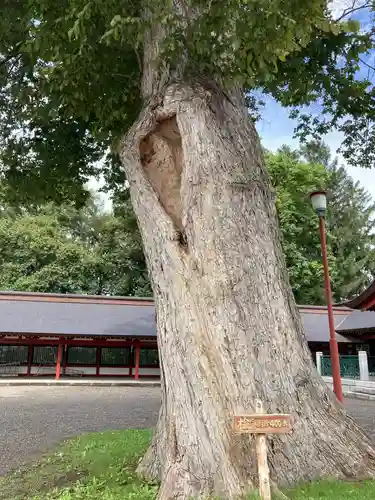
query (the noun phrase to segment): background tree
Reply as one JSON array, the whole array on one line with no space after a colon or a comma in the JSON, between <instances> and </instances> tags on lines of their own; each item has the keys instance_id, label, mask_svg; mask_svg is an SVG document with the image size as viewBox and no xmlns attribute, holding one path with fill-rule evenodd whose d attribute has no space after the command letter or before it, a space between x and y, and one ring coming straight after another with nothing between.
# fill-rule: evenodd
<instances>
[{"instance_id":1,"label":"background tree","mask_svg":"<svg viewBox=\"0 0 375 500\"><path fill-rule=\"evenodd\" d=\"M0 289L5 290L37 291L42 292L96 294L102 295L149 296L151 292L139 234L136 224L135 217L128 200L115 206L115 214L102 212L94 198L89 198L84 206L77 210L72 204L59 205L51 204L26 208L12 207L5 203L3 205L6 215L0 216Z\"/></svg>"},{"instance_id":2,"label":"background tree","mask_svg":"<svg viewBox=\"0 0 375 500\"><path fill-rule=\"evenodd\" d=\"M364 290L373 279L375 271L374 231L375 221L375 204L370 194L349 176L345 168L339 165L337 157L332 160L329 147L321 141L313 141L302 147L301 152L307 161L312 161L325 167L328 174L326 178L326 187L328 194L328 214L327 218L328 238L331 253L335 259L335 266L330 267L333 271L332 280L333 295L336 302L351 298Z\"/></svg>"},{"instance_id":3,"label":"background tree","mask_svg":"<svg viewBox=\"0 0 375 500\"><path fill-rule=\"evenodd\" d=\"M308 198L308 193L323 187L329 190L329 209L327 221L329 260L334 298L337 303L360 293L372 280L375 267L374 237L373 232L375 206L370 195L349 177L344 167L338 167L337 160L330 162L330 149L323 144L323 155L319 154L315 143L313 154L302 149L303 156L316 163L306 163L300 159L300 152L283 145L276 153L267 152L265 158L272 185L276 194L276 205L282 236L282 244L294 297L298 304L325 304L319 235L317 229L317 221ZM27 274L25 269L17 265L21 242L26 240L15 238L17 249L4 237L4 245L10 249L3 257L2 289L120 295L150 296L152 292L146 269L140 234L129 198L129 192L117 185L118 191L114 194L113 214L102 212L97 200L90 198L80 210L69 204L58 206L51 204L42 206L12 207L3 201L3 216L9 217L5 225L12 234L17 234L25 225L37 223L41 226L54 222L56 231L54 248L60 250L63 245L60 240L76 244L81 256L87 258L87 263L78 263L70 268L63 263L58 264L59 256L53 258L54 269L60 269L65 276L59 284L57 279L51 282L44 279L48 272L36 273L36 266ZM41 238L41 251L46 251L48 244ZM28 252L32 257L33 248L28 246L21 251ZM84 274L91 277L87 280L83 279ZM70 288L64 283L69 280Z\"/></svg>"},{"instance_id":4,"label":"background tree","mask_svg":"<svg viewBox=\"0 0 375 500\"><path fill-rule=\"evenodd\" d=\"M337 302L353 297L362 292L374 278L375 272L375 236L374 232L375 222L375 204L368 192L364 189L348 175L344 167L338 165L336 160L329 165L330 173L328 187L330 195L328 200L330 204L329 217L329 225L331 237L331 247L336 259L338 271L333 282L334 297Z\"/></svg>"},{"instance_id":5,"label":"background tree","mask_svg":"<svg viewBox=\"0 0 375 500\"><path fill-rule=\"evenodd\" d=\"M135 215L131 205L128 190L122 198L115 197L113 201L113 215L106 218L105 222L99 231L97 253L101 266L101 274L103 278L103 292L113 295L133 296L144 297L152 296L152 290L147 270L140 233L137 224Z\"/></svg>"},{"instance_id":6,"label":"background tree","mask_svg":"<svg viewBox=\"0 0 375 500\"><path fill-rule=\"evenodd\" d=\"M302 145L297 153L298 155L303 157L307 163L312 164L318 164L322 165L327 168L328 168L330 162L331 156L330 148L321 140L312 140Z\"/></svg>"},{"instance_id":7,"label":"background tree","mask_svg":"<svg viewBox=\"0 0 375 500\"><path fill-rule=\"evenodd\" d=\"M140 234L130 202L128 190L118 185L113 200L113 213L103 213L97 196L89 198L84 206L78 209L71 204L57 206L53 204L26 207L12 206L4 199L2 205L3 217L8 217L2 227L13 236L12 240L3 237L4 250L2 258L1 288L35 291L119 295L150 296L152 292L147 273ZM327 188L329 193L329 211L327 220L329 260L335 302L347 299L361 292L372 280L375 261L373 228L375 207L368 193L350 178L343 167L337 167L337 160L330 162L329 148L323 145L325 166L315 144L313 155L303 150L303 155L317 163L308 163L301 160L299 151L283 146L276 153L266 152L265 160L276 196L276 205L282 236L282 244L294 297L299 304L312 304L317 305L325 303L319 234L317 230L317 221L308 198L308 193L322 187ZM50 261L43 260L37 264L38 256L34 245L27 244L28 238L18 237L19 232L29 227L32 237L39 241L42 254L49 248ZM65 244L74 245L78 253L73 259L71 268L61 259L60 254ZM20 266L19 251L33 260L34 266ZM44 235L51 234L52 250L35 228L46 229ZM47 280L51 264L55 274L55 279Z\"/></svg>"},{"instance_id":8,"label":"background tree","mask_svg":"<svg viewBox=\"0 0 375 500\"><path fill-rule=\"evenodd\" d=\"M298 106L321 100L326 127L344 128L350 137L349 152L359 152L371 160L374 111L373 86L356 76L359 58L373 46L372 33L357 32L357 24L332 21L325 2L276 2L225 0L220 2L150 1L129 2L74 0L68 3L57 0L7 1L0 21L2 158L4 175L17 193L36 182L35 193L43 198L40 178L64 200L72 190L80 199L80 184L87 176L99 151L117 151L129 183L132 202L140 228L155 297L162 376L163 402L154 441L139 470L149 477L161 479L159 500L214 494L232 499L249 489L257 480L253 438L232 438L232 415L240 408L251 410L257 397L263 400L268 411L288 411L297 418L293 433L286 438L274 437L271 442L270 464L273 480L281 485L328 476L375 475L375 452L365 434L347 417L317 373L310 356L288 282L279 239L277 220L258 136L246 108L244 93L261 87L286 105ZM40 158L39 169L31 171L27 159ZM311 131L311 122L302 115L305 133ZM366 124L366 135L356 133Z\"/></svg>"},{"instance_id":9,"label":"background tree","mask_svg":"<svg viewBox=\"0 0 375 500\"><path fill-rule=\"evenodd\" d=\"M0 289L5 290L20 290L48 292L75 293L82 293L91 289L93 284L95 261L92 255L87 252L87 248L79 242L71 239L61 226L56 214L26 215L13 218L8 217L0 219Z\"/></svg>"},{"instance_id":10,"label":"background tree","mask_svg":"<svg viewBox=\"0 0 375 500\"><path fill-rule=\"evenodd\" d=\"M338 302L351 298L364 290L372 280L375 268L374 231L375 205L370 195L348 175L344 167L338 165L337 158L330 162L331 155L328 146L320 141L314 141L303 146L299 151L283 146L275 153L266 152L266 161L272 184L276 194L276 205L282 236L282 244L294 297L299 304L325 304L320 241L316 217L311 207L308 194L317 189L326 189L328 193L327 236L330 269L334 301Z\"/></svg>"},{"instance_id":11,"label":"background tree","mask_svg":"<svg viewBox=\"0 0 375 500\"><path fill-rule=\"evenodd\" d=\"M290 281L295 299L298 304L313 304L318 305L324 303L323 268L322 270L320 241L316 215L313 210L308 196L311 192L327 185L329 174L323 165L316 163L307 163L302 161L298 151L292 151L283 146L277 153L267 153L265 158L270 177L276 196L276 206L282 237L282 244ZM329 245L329 261L332 278L335 278L337 270L335 257Z\"/></svg>"}]
</instances>

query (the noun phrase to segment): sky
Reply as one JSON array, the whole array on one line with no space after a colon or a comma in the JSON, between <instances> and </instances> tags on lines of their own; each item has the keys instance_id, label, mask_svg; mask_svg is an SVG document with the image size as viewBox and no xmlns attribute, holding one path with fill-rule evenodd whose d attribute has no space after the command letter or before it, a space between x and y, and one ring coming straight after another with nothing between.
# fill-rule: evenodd
<instances>
[{"instance_id":1,"label":"sky","mask_svg":"<svg viewBox=\"0 0 375 500\"><path fill-rule=\"evenodd\" d=\"M288 117L288 110L280 105L272 99L267 99L266 105L263 112L262 120L258 122L257 129L264 147L272 151L276 151L283 143L298 149L299 144L298 140L293 138L293 131L297 123L296 121L292 120ZM372 196L375 201L375 169L366 169L359 167L355 167L347 166L342 157L336 153L341 144L343 137L339 132L333 131L322 138L329 146L332 153L332 157L338 156L341 164L343 164L352 178L360 183Z\"/></svg>"}]
</instances>

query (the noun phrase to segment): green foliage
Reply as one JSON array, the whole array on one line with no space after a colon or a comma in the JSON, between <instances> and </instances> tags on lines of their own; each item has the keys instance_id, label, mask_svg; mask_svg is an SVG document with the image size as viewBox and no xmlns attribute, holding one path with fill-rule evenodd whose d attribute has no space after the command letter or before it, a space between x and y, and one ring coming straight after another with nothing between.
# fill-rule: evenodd
<instances>
[{"instance_id":1,"label":"green foliage","mask_svg":"<svg viewBox=\"0 0 375 500\"><path fill-rule=\"evenodd\" d=\"M4 210L0 220L0 289L63 293L76 293L148 296L152 294L149 282L139 234L134 216L128 200L116 208L116 215L102 213L92 199L79 211L71 204L58 207L53 204L28 209Z\"/></svg>"},{"instance_id":2,"label":"green foliage","mask_svg":"<svg viewBox=\"0 0 375 500\"><path fill-rule=\"evenodd\" d=\"M318 164L328 167L331 155L329 147L321 141L313 140L306 144L304 144L300 147L299 151L296 151L296 154L303 157L307 163L314 164Z\"/></svg>"},{"instance_id":3,"label":"green foliage","mask_svg":"<svg viewBox=\"0 0 375 500\"><path fill-rule=\"evenodd\" d=\"M372 70L368 71L364 77L360 76L359 71L366 56L374 50L374 27L367 33L352 32L354 25L350 23L346 26L349 31L318 33L317 31L307 46L293 57L288 56L284 64L280 66L277 77L266 83L265 91L271 94L280 102L291 109L291 117L299 121L295 134L304 142L312 138L317 140L334 128L345 135L341 151L349 164L370 168L374 166L375 160L375 93ZM321 108L316 112L307 112L305 106L317 102Z\"/></svg>"},{"instance_id":4,"label":"green foliage","mask_svg":"<svg viewBox=\"0 0 375 500\"><path fill-rule=\"evenodd\" d=\"M375 221L375 204L368 192L360 186L359 182L354 182L343 166L339 166L337 158L331 161L330 149L320 140L308 143L301 148L300 152L307 161L314 161L324 166L328 173L327 185L328 209L327 224L328 234L331 251L335 258L337 270L333 280L333 296L337 302L347 298L352 297L363 291L373 279L375 271L375 253L374 249L375 237L374 233Z\"/></svg>"},{"instance_id":5,"label":"green foliage","mask_svg":"<svg viewBox=\"0 0 375 500\"><path fill-rule=\"evenodd\" d=\"M364 166L371 166L375 158L375 94L371 81L357 77L361 58L374 48L373 29L366 34L349 18L339 23L331 21L325 1L224 0L220 2L191 1L188 8L177 9L174 2L140 0L119 2L114 0L47 0L4 0L0 26L0 176L4 196L13 206L36 207L51 201L66 205L72 199L76 207L85 205L87 194L83 187L89 176L103 174L107 189L117 188L125 181L114 147L142 109L141 81L147 36L152 30L159 48L154 74L169 65L170 73L183 62L185 80L208 78L229 86L232 81L244 86L254 119L259 115L259 103L253 91L264 90L286 106L291 106L293 115L300 119L298 132L303 139L325 133L333 126L345 132L344 152L348 159ZM66 235L74 230L68 222L63 230L55 213L29 214L27 221L19 217L1 224L3 239L15 252L3 250L8 261L1 272L4 286L49 290L148 295L150 290L145 272L139 234L130 221L134 218L128 200L115 218L90 216L81 225L90 228L95 219L95 230L68 240ZM284 153L268 159L278 197L278 206L288 264L297 301L317 303L322 302L320 254L314 219L301 196L316 187L317 182L329 182L313 154L310 143L310 166L304 166L297 156ZM334 236L332 225L330 235L332 276L339 298L362 288L371 264L366 260L367 242L359 253L349 253L348 233ZM318 101L323 107L319 116L310 116L299 108ZM37 250L38 259L27 253L22 232L26 232ZM359 271L360 262L365 270L355 287L349 284L355 273ZM63 267L68 263L77 274L73 285ZM347 268L339 280L335 260ZM367 223L349 216L356 228ZM338 243L345 240L348 253L341 251ZM17 249L16 233L24 249ZM364 242L370 238L354 233Z\"/></svg>"},{"instance_id":6,"label":"green foliage","mask_svg":"<svg viewBox=\"0 0 375 500\"><path fill-rule=\"evenodd\" d=\"M275 154L267 153L266 158L272 184L276 193L276 203L282 236L282 243L292 287L297 303L302 304L324 304L323 271L321 261L321 251L317 217L311 206L309 195L312 191L323 188L328 190L327 241L333 296L336 302L350 298L364 290L373 279L375 267L374 227L375 205L368 193L350 178L345 169L337 165L337 160L330 162L330 152L326 145L320 142L313 142L302 147L300 151L294 151L287 147L283 147Z\"/></svg>"},{"instance_id":7,"label":"green foliage","mask_svg":"<svg viewBox=\"0 0 375 500\"><path fill-rule=\"evenodd\" d=\"M338 166L337 161L333 161L328 167L329 179L327 186L329 194L328 201L330 207L327 221L330 235L331 250L336 260L337 272L333 281L333 297L338 302L346 298L351 298L362 292L373 280L375 273L375 236L374 232L375 222L375 204L368 192L364 189L348 175L344 167Z\"/></svg>"},{"instance_id":8,"label":"green foliage","mask_svg":"<svg viewBox=\"0 0 375 500\"><path fill-rule=\"evenodd\" d=\"M106 293L112 295L128 295L142 297L152 296L152 291L148 276L145 259L143 252L142 242L135 216L127 193L126 200L114 201L114 216L107 217L106 221L99 232L98 241L97 254L98 258L101 263L100 271L103 278L101 294Z\"/></svg>"},{"instance_id":9,"label":"green foliage","mask_svg":"<svg viewBox=\"0 0 375 500\"><path fill-rule=\"evenodd\" d=\"M94 200L90 199L81 210L68 203L59 207L54 204L39 206L11 206L3 203L0 213L0 288L34 291L120 295L151 296L152 292L147 273L140 235L127 190L119 190L114 197L113 214L101 212ZM350 178L343 167L338 167L337 162L330 162L330 151L323 143L315 142L302 147L299 152L284 145L276 154L266 152L266 160L276 198L276 203L282 236L282 243L293 291L297 302L301 304L321 304L325 302L318 221L310 203L309 194L316 189L326 188L329 193L329 209L327 219L328 252L334 298L337 303L360 292L372 281L375 265L374 238L373 234L375 206L367 192Z\"/></svg>"},{"instance_id":10,"label":"green foliage","mask_svg":"<svg viewBox=\"0 0 375 500\"><path fill-rule=\"evenodd\" d=\"M266 161L272 184L276 193L276 204L282 236L282 244L293 292L298 304L324 304L323 271L321 261L321 252L317 218L311 206L309 195L312 191L320 189L326 185L328 178L328 173L322 165L316 164L306 164L298 158L298 152L290 151L283 149L276 154L266 153ZM329 251L331 271L335 268L331 250Z\"/></svg>"},{"instance_id":11,"label":"green foliage","mask_svg":"<svg viewBox=\"0 0 375 500\"><path fill-rule=\"evenodd\" d=\"M159 59L155 62L155 73L167 65L172 70L184 61L184 79L214 79L227 85L235 81L248 90L261 89L272 94L285 106L299 106L319 101L323 103L324 113L318 118L300 115L300 134L321 133L332 125L347 132L346 149L349 158L367 157L366 165L372 164L374 147L374 90L368 81L356 78L360 57L373 47L372 33L366 34L358 31L358 24L349 19L337 24L331 20L324 0L282 2L278 0L223 0L217 3L193 0L178 10L173 2L142 0L120 2L113 0L72 0L68 2L57 0L4 0L0 22L0 165L12 196L29 202L32 198L39 202L53 199L60 203L70 198L82 205L86 199L82 186L89 176L104 171L109 182L119 177L117 160L108 156L108 148L115 145L134 120L142 107L141 80L146 35L152 30L159 33ZM104 155L107 159L96 171L93 164Z\"/></svg>"},{"instance_id":12,"label":"green foliage","mask_svg":"<svg viewBox=\"0 0 375 500\"><path fill-rule=\"evenodd\" d=\"M46 215L28 216L12 218L1 218L0 223L0 288L4 290L23 290L47 292L78 293L88 288L92 278L91 272L94 262L90 255L87 255L85 247L78 242L69 239L67 234L60 226L56 215Z\"/></svg>"},{"instance_id":13,"label":"green foliage","mask_svg":"<svg viewBox=\"0 0 375 500\"><path fill-rule=\"evenodd\" d=\"M94 200L90 199L83 208L77 209L73 205L13 206L3 203L0 213L0 289L70 293L151 296L152 292L147 273L140 235L127 190L119 190L114 197L113 214L101 212ZM375 206L367 192L350 178L343 167L338 167L336 160L330 163L330 151L323 143L315 142L305 146L298 152L284 145L276 154L266 152L266 160L273 187L276 193L276 203L282 236L282 243L293 291L297 302L301 304L324 304L323 275L317 217L313 211L308 194L317 189L326 188L329 193L329 209L327 219L328 252L334 298L337 303L360 292L372 281L375 265L374 238L373 234Z\"/></svg>"}]
</instances>

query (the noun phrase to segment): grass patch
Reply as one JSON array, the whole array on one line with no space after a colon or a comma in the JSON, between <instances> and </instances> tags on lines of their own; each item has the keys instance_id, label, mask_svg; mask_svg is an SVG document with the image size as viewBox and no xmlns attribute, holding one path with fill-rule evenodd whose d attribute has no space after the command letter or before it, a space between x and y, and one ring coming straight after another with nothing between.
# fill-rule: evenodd
<instances>
[{"instance_id":1,"label":"grass patch","mask_svg":"<svg viewBox=\"0 0 375 500\"><path fill-rule=\"evenodd\" d=\"M0 500L84 500L88 499L113 500L151 500L155 498L157 489L154 485L146 484L137 478L134 472L139 459L146 450L151 438L151 430L125 430L87 434L63 443L56 452L46 455L26 469L12 473L0 479Z\"/></svg>"},{"instance_id":2,"label":"grass patch","mask_svg":"<svg viewBox=\"0 0 375 500\"><path fill-rule=\"evenodd\" d=\"M124 430L87 434L63 443L54 453L46 455L26 469L12 473L0 479L0 500L155 500L158 486L145 483L135 476L135 469L139 459L147 449L151 436L151 430ZM353 482L322 481L286 491L285 494L289 500L375 500L375 481ZM257 499L256 495L250 499Z\"/></svg>"},{"instance_id":3,"label":"grass patch","mask_svg":"<svg viewBox=\"0 0 375 500\"><path fill-rule=\"evenodd\" d=\"M285 493L290 500L371 500L375 499L375 481L352 482L338 481L322 481L305 485L293 490L285 491Z\"/></svg>"}]
</instances>

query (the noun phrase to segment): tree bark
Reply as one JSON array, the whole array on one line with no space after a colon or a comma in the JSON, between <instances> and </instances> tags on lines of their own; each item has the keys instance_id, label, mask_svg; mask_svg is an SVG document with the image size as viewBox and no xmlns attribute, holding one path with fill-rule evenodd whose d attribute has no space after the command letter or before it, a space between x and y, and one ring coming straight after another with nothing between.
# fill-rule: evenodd
<instances>
[{"instance_id":1,"label":"tree bark","mask_svg":"<svg viewBox=\"0 0 375 500\"><path fill-rule=\"evenodd\" d=\"M300 319L290 288L280 244L276 213L258 138L239 93L227 94L213 84L198 82L192 83L170 83L160 88L150 99L137 122L124 139L120 153L130 185L132 200L142 234L145 252L152 280L157 314L157 331L162 373L162 407L153 442L138 470L147 477L162 481L158 500L185 499L201 495L217 495L226 499L235 498L257 486L255 440L249 435L234 436L232 431L233 415L243 412L254 412L256 399L261 399L268 413L291 413L296 423L292 434L269 437L269 462L272 479L279 487L326 477L375 477L375 452L370 441L346 413L316 371L304 336Z\"/></svg>"}]
</instances>

